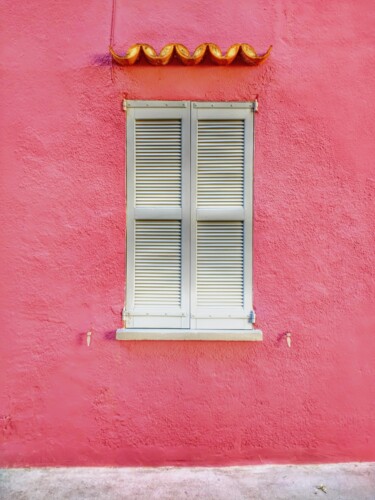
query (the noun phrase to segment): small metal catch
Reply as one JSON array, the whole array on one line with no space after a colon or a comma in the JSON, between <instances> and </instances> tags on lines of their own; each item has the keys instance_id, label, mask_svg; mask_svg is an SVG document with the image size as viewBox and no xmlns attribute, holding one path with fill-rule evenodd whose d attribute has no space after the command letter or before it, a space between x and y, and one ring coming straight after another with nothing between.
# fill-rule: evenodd
<instances>
[{"instance_id":1,"label":"small metal catch","mask_svg":"<svg viewBox=\"0 0 375 500\"><path fill-rule=\"evenodd\" d=\"M90 347L91 341L91 337L92 333L90 329L87 333L87 346Z\"/></svg>"},{"instance_id":2,"label":"small metal catch","mask_svg":"<svg viewBox=\"0 0 375 500\"><path fill-rule=\"evenodd\" d=\"M254 310L251 310L250 312L249 319L250 323L254 324L256 321L256 314Z\"/></svg>"},{"instance_id":3,"label":"small metal catch","mask_svg":"<svg viewBox=\"0 0 375 500\"><path fill-rule=\"evenodd\" d=\"M291 334L292 333L288 332L284 335L286 336L286 341L289 348L291 347Z\"/></svg>"}]
</instances>

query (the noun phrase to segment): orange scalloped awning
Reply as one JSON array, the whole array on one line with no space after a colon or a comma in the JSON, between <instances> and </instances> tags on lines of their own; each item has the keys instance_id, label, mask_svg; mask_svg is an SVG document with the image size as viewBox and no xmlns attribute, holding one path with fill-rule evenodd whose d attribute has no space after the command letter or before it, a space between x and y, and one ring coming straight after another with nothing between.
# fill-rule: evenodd
<instances>
[{"instance_id":1,"label":"orange scalloped awning","mask_svg":"<svg viewBox=\"0 0 375 500\"><path fill-rule=\"evenodd\" d=\"M123 56L117 54L111 46L109 49L114 61L120 65L126 66L134 64L142 59L142 55L151 65L166 65L175 58L180 61L185 65L196 65L202 62L207 54L211 61L216 64L226 66L237 60L249 65L258 65L268 58L272 48L271 45L264 55L258 55L255 51L253 47L247 44L235 44L230 47L226 54L222 54L221 50L216 44L210 43L205 43L198 46L192 54L189 51L183 44L167 44L158 55L153 47L147 44L136 44L130 47L126 54Z\"/></svg>"}]
</instances>

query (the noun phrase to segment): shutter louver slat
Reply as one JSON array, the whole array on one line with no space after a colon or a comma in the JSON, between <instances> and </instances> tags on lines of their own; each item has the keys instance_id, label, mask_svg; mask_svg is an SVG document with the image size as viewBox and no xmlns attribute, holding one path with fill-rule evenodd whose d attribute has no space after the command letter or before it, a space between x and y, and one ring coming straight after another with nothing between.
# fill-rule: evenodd
<instances>
[{"instance_id":1,"label":"shutter louver slat","mask_svg":"<svg viewBox=\"0 0 375 500\"><path fill-rule=\"evenodd\" d=\"M181 120L145 119L137 119L135 126L135 169L136 191L136 206L181 206Z\"/></svg>"},{"instance_id":2,"label":"shutter louver slat","mask_svg":"<svg viewBox=\"0 0 375 500\"><path fill-rule=\"evenodd\" d=\"M227 206L243 206L244 176L244 120L199 120L197 134L197 207L212 206L222 207Z\"/></svg>"},{"instance_id":3,"label":"shutter louver slat","mask_svg":"<svg viewBox=\"0 0 375 500\"><path fill-rule=\"evenodd\" d=\"M136 224L135 263L135 305L141 305L180 306L181 298L181 221L138 221Z\"/></svg>"},{"instance_id":4,"label":"shutter louver slat","mask_svg":"<svg viewBox=\"0 0 375 500\"><path fill-rule=\"evenodd\" d=\"M156 207L181 206L181 183L182 171L181 148L181 120L149 119L137 119L135 126L135 164L136 206L152 206ZM173 220L137 220L135 226L135 306L181 306L181 222Z\"/></svg>"},{"instance_id":5,"label":"shutter louver slat","mask_svg":"<svg viewBox=\"0 0 375 500\"><path fill-rule=\"evenodd\" d=\"M244 120L210 120L200 119L197 125L197 207L219 207L224 210L228 207L243 206L244 198ZM244 270L243 261L244 248L243 231L243 222L235 221L199 221L197 225L197 307L242 307L244 286L243 279Z\"/></svg>"},{"instance_id":6,"label":"shutter louver slat","mask_svg":"<svg viewBox=\"0 0 375 500\"><path fill-rule=\"evenodd\" d=\"M231 306L243 307L243 222L221 222L198 222L197 227L197 306L222 306L226 307Z\"/></svg>"}]
</instances>

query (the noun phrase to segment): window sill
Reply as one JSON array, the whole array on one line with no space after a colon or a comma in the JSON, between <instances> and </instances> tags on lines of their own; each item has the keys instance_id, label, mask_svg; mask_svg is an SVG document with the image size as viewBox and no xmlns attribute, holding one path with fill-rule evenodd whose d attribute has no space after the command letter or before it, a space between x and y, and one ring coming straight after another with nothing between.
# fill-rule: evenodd
<instances>
[{"instance_id":1,"label":"window sill","mask_svg":"<svg viewBox=\"0 0 375 500\"><path fill-rule=\"evenodd\" d=\"M262 331L257 329L247 330L200 330L178 329L152 329L136 328L132 329L122 328L116 331L116 339L123 341L161 340L174 341L174 340L201 341L263 341L263 336Z\"/></svg>"}]
</instances>

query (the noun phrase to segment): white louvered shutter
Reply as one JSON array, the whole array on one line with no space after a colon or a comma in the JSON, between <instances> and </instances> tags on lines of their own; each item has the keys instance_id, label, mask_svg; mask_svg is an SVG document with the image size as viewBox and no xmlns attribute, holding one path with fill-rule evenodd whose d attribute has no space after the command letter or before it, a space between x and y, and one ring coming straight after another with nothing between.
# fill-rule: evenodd
<instances>
[{"instance_id":1,"label":"white louvered shutter","mask_svg":"<svg viewBox=\"0 0 375 500\"><path fill-rule=\"evenodd\" d=\"M189 274L190 250L189 243L190 207L190 115L189 102L157 102L127 101L127 273L126 310L127 328L189 328Z\"/></svg>"},{"instance_id":2,"label":"white louvered shutter","mask_svg":"<svg viewBox=\"0 0 375 500\"><path fill-rule=\"evenodd\" d=\"M252 329L249 317L252 306L252 264L251 260L252 240L252 177L253 155L253 103L192 103L191 122L192 147L191 156L191 180L192 186L191 219L192 260L191 273L191 328L204 329Z\"/></svg>"}]
</instances>

